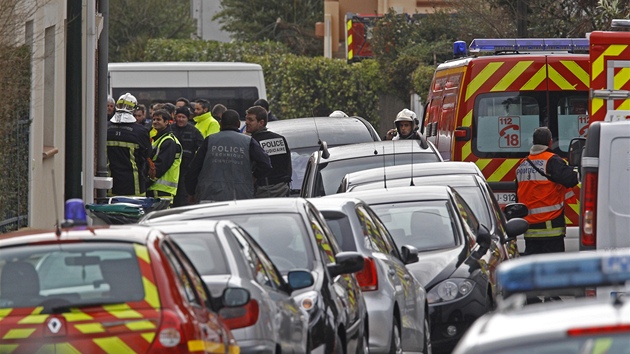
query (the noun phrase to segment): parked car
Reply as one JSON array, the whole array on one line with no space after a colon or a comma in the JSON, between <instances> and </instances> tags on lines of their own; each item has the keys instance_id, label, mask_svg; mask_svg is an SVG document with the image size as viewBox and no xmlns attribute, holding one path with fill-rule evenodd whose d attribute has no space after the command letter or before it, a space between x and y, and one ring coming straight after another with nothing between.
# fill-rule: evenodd
<instances>
[{"instance_id":1,"label":"parked car","mask_svg":"<svg viewBox=\"0 0 630 354\"><path fill-rule=\"evenodd\" d=\"M195 221L156 223L151 225L170 236L180 247L195 266L213 295L220 295L226 288L240 287L248 290L251 295L248 303L243 308L224 309L220 311L221 316L230 328L241 349L241 353L307 353L308 314L302 310L291 296L292 291L311 286L314 281L310 272L303 270L289 271L287 283L266 254L244 229L230 221Z\"/></svg>"},{"instance_id":2,"label":"parked car","mask_svg":"<svg viewBox=\"0 0 630 354\"><path fill-rule=\"evenodd\" d=\"M502 258L486 227L480 223L462 196L452 188L447 186L413 186L348 193L345 197L350 196L360 199L369 204L383 222L398 246L409 245L416 247L419 251L419 262L405 265L426 290L430 316L432 348L434 352L450 352L466 330L476 319L495 307L494 271L501 262ZM343 194L337 194L326 198L344 197Z\"/></svg>"},{"instance_id":3,"label":"parked car","mask_svg":"<svg viewBox=\"0 0 630 354\"><path fill-rule=\"evenodd\" d=\"M416 186L437 185L453 187L466 201L482 224L488 228L500 252L503 259L514 258L519 256L517 237L527 230L523 228L525 220L519 219L507 220L483 175L476 164L468 162L454 162L450 162L417 164L412 166L395 166L387 167L385 172L379 168L352 173L345 176L339 190L352 191L368 190L407 186L412 185ZM521 243L525 243L521 237Z\"/></svg>"},{"instance_id":4,"label":"parked car","mask_svg":"<svg viewBox=\"0 0 630 354\"><path fill-rule=\"evenodd\" d=\"M299 195L300 190L309 156L320 148L320 142L325 142L327 147L374 141L380 141L380 137L372 125L362 117L310 117L304 118L286 119L268 122L267 128L285 137L291 151L293 172L292 179L292 194Z\"/></svg>"},{"instance_id":5,"label":"parked car","mask_svg":"<svg viewBox=\"0 0 630 354\"><path fill-rule=\"evenodd\" d=\"M171 238L150 227L131 225L105 228L85 228L81 230L60 230L56 232L30 231L1 235L0 240L0 312L2 324L0 328L0 350L18 353L53 352L80 352L139 353L156 352L173 353L192 352L235 353L239 349L229 329L216 313L220 307L230 308L244 306L249 300L249 292L242 288L226 288L220 298L212 298L198 273L183 252Z\"/></svg>"},{"instance_id":6,"label":"parked car","mask_svg":"<svg viewBox=\"0 0 630 354\"><path fill-rule=\"evenodd\" d=\"M442 158L436 148L430 143L425 140L398 140L356 144L335 147L320 151L316 151L309 157L301 192L301 197L316 197L338 193L340 184L344 176L349 173L385 166L402 165L429 162L442 162Z\"/></svg>"},{"instance_id":7,"label":"parked car","mask_svg":"<svg viewBox=\"0 0 630 354\"><path fill-rule=\"evenodd\" d=\"M533 255L509 262L500 266L497 272L498 285L504 298L499 309L478 319L454 349L454 354L479 354L483 353L512 354L550 353L575 354L615 353L630 354L630 320L627 315L630 311L630 303L624 299L628 291L630 252L627 248L606 251ZM535 295L551 296L575 290L578 295L584 287L604 287L615 286L607 298L578 298L562 301L555 301L526 305L525 301L528 296Z\"/></svg>"},{"instance_id":8,"label":"parked car","mask_svg":"<svg viewBox=\"0 0 630 354\"><path fill-rule=\"evenodd\" d=\"M430 328L426 292L419 282L404 265L418 262L418 251L414 246L402 245L399 249L381 220L371 208L360 199L350 198L315 198L309 199L321 212L342 249L346 251L357 251L364 256L364 269L356 274L367 305L370 332L369 337L370 353L431 352ZM392 330L388 331L385 324L390 324Z\"/></svg>"},{"instance_id":9,"label":"parked car","mask_svg":"<svg viewBox=\"0 0 630 354\"><path fill-rule=\"evenodd\" d=\"M293 269L305 269L312 273L315 283L311 286L292 293L293 298L309 315L309 348L313 351L323 351L327 353L365 353L368 349L367 312L364 299L355 276L351 274L363 269L363 258L358 252L342 252L320 212L307 200L300 198L271 198L209 203L153 212L146 215L142 222L153 222L180 221L204 219L228 219L243 227L258 243L285 278Z\"/></svg>"}]
</instances>

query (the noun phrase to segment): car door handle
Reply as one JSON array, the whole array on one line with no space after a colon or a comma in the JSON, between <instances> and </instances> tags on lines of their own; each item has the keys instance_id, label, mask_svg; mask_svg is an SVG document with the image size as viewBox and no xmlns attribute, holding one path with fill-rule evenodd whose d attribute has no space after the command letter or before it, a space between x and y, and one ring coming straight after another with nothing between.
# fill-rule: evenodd
<instances>
[{"instance_id":1,"label":"car door handle","mask_svg":"<svg viewBox=\"0 0 630 354\"><path fill-rule=\"evenodd\" d=\"M389 275L393 277L394 276L396 275L396 270L392 268L389 268L388 273Z\"/></svg>"}]
</instances>

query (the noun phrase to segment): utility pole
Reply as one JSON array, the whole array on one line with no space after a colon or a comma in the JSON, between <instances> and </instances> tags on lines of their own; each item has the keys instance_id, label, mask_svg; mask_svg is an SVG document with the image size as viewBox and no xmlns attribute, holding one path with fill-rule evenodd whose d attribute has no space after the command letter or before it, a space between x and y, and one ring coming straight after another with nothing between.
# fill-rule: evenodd
<instances>
[{"instance_id":1,"label":"utility pole","mask_svg":"<svg viewBox=\"0 0 630 354\"><path fill-rule=\"evenodd\" d=\"M517 0L516 16L517 28L517 37L522 38L528 38L527 27L527 12L528 8L527 4L527 0Z\"/></svg>"}]
</instances>

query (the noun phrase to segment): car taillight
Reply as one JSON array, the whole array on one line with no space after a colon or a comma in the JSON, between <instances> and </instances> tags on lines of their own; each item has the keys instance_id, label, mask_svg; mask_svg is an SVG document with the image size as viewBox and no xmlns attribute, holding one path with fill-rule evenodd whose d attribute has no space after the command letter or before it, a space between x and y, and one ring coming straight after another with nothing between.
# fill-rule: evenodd
<instances>
[{"instance_id":1,"label":"car taillight","mask_svg":"<svg viewBox=\"0 0 630 354\"><path fill-rule=\"evenodd\" d=\"M368 257L364 257L364 268L360 271L355 274L362 291L373 291L378 290L378 275L374 259Z\"/></svg>"},{"instance_id":2,"label":"car taillight","mask_svg":"<svg viewBox=\"0 0 630 354\"><path fill-rule=\"evenodd\" d=\"M159 329L157 331L157 337L154 341L149 352L171 352L175 353L180 351L177 347L185 341L182 331L182 324L176 313L170 310L162 310L162 317Z\"/></svg>"},{"instance_id":3,"label":"car taillight","mask_svg":"<svg viewBox=\"0 0 630 354\"><path fill-rule=\"evenodd\" d=\"M570 336L586 336L606 334L610 334L623 333L630 332L630 325L624 324L616 325L595 327L583 328L569 329L566 333Z\"/></svg>"},{"instance_id":4,"label":"car taillight","mask_svg":"<svg viewBox=\"0 0 630 354\"><path fill-rule=\"evenodd\" d=\"M582 185L584 198L580 203L583 203L582 210L581 241L582 245L586 246L595 247L596 245L596 218L597 192L598 176L597 172L586 172L584 176L584 181Z\"/></svg>"},{"instance_id":5,"label":"car taillight","mask_svg":"<svg viewBox=\"0 0 630 354\"><path fill-rule=\"evenodd\" d=\"M225 324L231 329L236 329L250 326L256 323L258 319L259 315L259 305L257 301L252 299L245 305L240 307L228 308L224 308L220 310L220 314L223 319Z\"/></svg>"},{"instance_id":6,"label":"car taillight","mask_svg":"<svg viewBox=\"0 0 630 354\"><path fill-rule=\"evenodd\" d=\"M585 288L585 297L596 297L597 295L597 290L596 288L592 288L589 287Z\"/></svg>"}]
</instances>

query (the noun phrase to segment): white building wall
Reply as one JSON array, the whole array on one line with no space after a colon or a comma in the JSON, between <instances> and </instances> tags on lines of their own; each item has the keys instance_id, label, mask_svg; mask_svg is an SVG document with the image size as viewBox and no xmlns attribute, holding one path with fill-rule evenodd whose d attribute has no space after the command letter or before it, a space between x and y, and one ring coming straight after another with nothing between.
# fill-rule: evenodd
<instances>
[{"instance_id":1,"label":"white building wall","mask_svg":"<svg viewBox=\"0 0 630 354\"><path fill-rule=\"evenodd\" d=\"M231 42L230 33L221 30L220 25L217 21L213 21L212 18L220 9L220 0L191 0L192 8L192 17L197 20L197 36L204 40L214 40L222 42Z\"/></svg>"}]
</instances>

